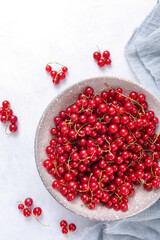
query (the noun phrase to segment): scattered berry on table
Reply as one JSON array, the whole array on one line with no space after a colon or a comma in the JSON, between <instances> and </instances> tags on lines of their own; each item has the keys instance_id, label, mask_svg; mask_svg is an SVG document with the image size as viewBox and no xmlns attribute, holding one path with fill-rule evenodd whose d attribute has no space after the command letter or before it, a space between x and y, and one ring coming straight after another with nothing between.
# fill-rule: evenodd
<instances>
[{"instance_id":1,"label":"scattered berry on table","mask_svg":"<svg viewBox=\"0 0 160 240\"><path fill-rule=\"evenodd\" d=\"M67 222L64 220L63 219L60 223L60 227L67 227Z\"/></svg>"},{"instance_id":2,"label":"scattered berry on table","mask_svg":"<svg viewBox=\"0 0 160 240\"><path fill-rule=\"evenodd\" d=\"M72 224L69 224L69 230L71 231L75 231L76 229L76 225L74 223L70 223Z\"/></svg>"},{"instance_id":3,"label":"scattered berry on table","mask_svg":"<svg viewBox=\"0 0 160 240\"><path fill-rule=\"evenodd\" d=\"M42 213L42 209L39 207L35 207L33 210L33 214L36 216L40 216Z\"/></svg>"},{"instance_id":4,"label":"scattered berry on table","mask_svg":"<svg viewBox=\"0 0 160 240\"><path fill-rule=\"evenodd\" d=\"M39 217L42 213L42 209L39 207L35 207L33 210L33 212L31 208L33 204L33 199L31 198L26 198L24 201L24 203L20 201L16 202L20 204L18 204L18 209L21 210L23 210L23 214L25 217L29 217L31 216L37 220L35 221L38 221L42 226L47 227L50 225L45 225L41 223L37 217Z\"/></svg>"},{"instance_id":5,"label":"scattered berry on table","mask_svg":"<svg viewBox=\"0 0 160 240\"><path fill-rule=\"evenodd\" d=\"M63 234L67 234L67 240L69 236L70 231L71 232L74 232L76 229L76 225L73 223L68 224L66 220L62 220L60 223L60 227L62 228L62 232Z\"/></svg>"},{"instance_id":6,"label":"scattered berry on table","mask_svg":"<svg viewBox=\"0 0 160 240\"><path fill-rule=\"evenodd\" d=\"M19 210L23 210L24 208L24 204L19 204L18 207Z\"/></svg>"},{"instance_id":7,"label":"scattered berry on table","mask_svg":"<svg viewBox=\"0 0 160 240\"><path fill-rule=\"evenodd\" d=\"M31 198L26 198L24 202L24 204L28 207L32 206L33 202L33 199Z\"/></svg>"},{"instance_id":8,"label":"scattered berry on table","mask_svg":"<svg viewBox=\"0 0 160 240\"><path fill-rule=\"evenodd\" d=\"M47 64L46 67L46 71L51 74L53 84L57 85L58 83L59 85L60 81L66 78L66 73L68 72L68 68L65 66L57 62L51 62ZM59 69L55 71L54 69L53 71L51 65L54 65L52 64L60 66L60 69Z\"/></svg>"},{"instance_id":9,"label":"scattered berry on table","mask_svg":"<svg viewBox=\"0 0 160 240\"><path fill-rule=\"evenodd\" d=\"M2 102L2 107L0 107L0 120L1 122L6 124L6 128L5 130L6 134L11 135L7 132L8 126L10 131L11 132L16 132L18 128L17 124L16 124L18 119L16 115L13 115L13 111L10 107L10 102L7 100L6 100Z\"/></svg>"},{"instance_id":10,"label":"scattered berry on table","mask_svg":"<svg viewBox=\"0 0 160 240\"><path fill-rule=\"evenodd\" d=\"M111 59L109 58L110 56L110 52L106 50L102 53L101 52L99 48L97 49L99 50L93 53L93 57L97 62L97 64L101 67L103 67L105 65L110 65L111 63Z\"/></svg>"},{"instance_id":11,"label":"scattered berry on table","mask_svg":"<svg viewBox=\"0 0 160 240\"><path fill-rule=\"evenodd\" d=\"M29 217L31 215L31 211L30 208L24 208L23 210L23 214L25 217Z\"/></svg>"}]
</instances>

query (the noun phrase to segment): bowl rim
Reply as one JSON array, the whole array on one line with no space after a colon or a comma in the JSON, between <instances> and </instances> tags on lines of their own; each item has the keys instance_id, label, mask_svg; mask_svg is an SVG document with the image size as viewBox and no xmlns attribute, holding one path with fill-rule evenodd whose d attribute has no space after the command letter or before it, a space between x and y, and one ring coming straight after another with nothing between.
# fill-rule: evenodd
<instances>
[{"instance_id":1,"label":"bowl rim","mask_svg":"<svg viewBox=\"0 0 160 240\"><path fill-rule=\"evenodd\" d=\"M138 214L145 211L147 209L157 202L160 197L160 193L155 199L156 200L152 202L145 207L144 206L143 210L139 210L138 212L134 213L130 216L123 217L123 216L117 219L111 220L100 220L94 217L86 216L80 213L77 213L70 208L64 205L56 199L56 197L52 195L51 191L46 186L40 171L38 164L38 157L36 152L37 146L37 142L39 130L39 127L45 115L54 101L62 95L69 91L69 90L80 83L86 82L87 81L103 79L107 81L107 79L117 79L125 82L129 82L146 91L154 97L159 103L160 105L160 99L149 90L148 89L137 82L131 80L127 78L116 76L101 76L97 77L94 77L88 78L84 80L79 81L71 85L61 92L51 100L45 109L42 113L41 117L38 123L35 134L34 145L34 155L37 169L41 180L44 186L53 198L62 206L73 213L79 216L81 216L90 220L94 221L98 221L105 222L103 221L111 222L125 219L133 217Z\"/></svg>"}]
</instances>

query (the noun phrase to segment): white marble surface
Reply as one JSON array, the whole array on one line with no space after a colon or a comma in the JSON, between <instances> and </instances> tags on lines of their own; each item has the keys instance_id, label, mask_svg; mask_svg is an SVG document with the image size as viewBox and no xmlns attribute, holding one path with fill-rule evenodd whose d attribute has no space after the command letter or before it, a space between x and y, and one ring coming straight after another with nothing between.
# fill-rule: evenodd
<instances>
[{"instance_id":1,"label":"white marble surface","mask_svg":"<svg viewBox=\"0 0 160 240\"><path fill-rule=\"evenodd\" d=\"M34 156L34 138L37 125L43 111L48 104L55 96L73 83L80 81L87 78L106 75L113 75L120 76L134 80L124 56L124 46L135 28L139 25L155 4L157 0L93 0L85 0L77 1L71 0L47 1L21 1L17 0L13 1L1 1L0 16L0 103L5 99L10 100L13 109L19 118L19 129L18 133L8 137L4 132L4 126L0 125L0 191L1 195L0 214L0 240L24 240L33 239L62 240L66 238L61 234L59 226L59 221L64 218L77 224L78 230L69 238L76 240L84 228L95 223L74 214L65 209L55 201L47 191L41 181L36 168ZM16 201L21 200L30 195L34 200L36 205L42 207L44 212L41 221L52 225L48 228L42 228L33 218L27 219L18 211ZM51 60L56 60L61 62L68 66L69 72L66 81L56 87L52 84L51 79L44 70L46 63ZM111 51L112 67L100 69L95 63L92 58L92 54L96 49L97 43L102 50L107 49Z\"/></svg>"}]
</instances>

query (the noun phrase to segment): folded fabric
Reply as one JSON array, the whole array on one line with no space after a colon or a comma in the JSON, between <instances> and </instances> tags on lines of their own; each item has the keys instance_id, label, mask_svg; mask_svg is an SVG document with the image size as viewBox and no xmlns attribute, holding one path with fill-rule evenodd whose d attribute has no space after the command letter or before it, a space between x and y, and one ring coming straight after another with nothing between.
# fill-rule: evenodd
<instances>
[{"instance_id":1,"label":"folded fabric","mask_svg":"<svg viewBox=\"0 0 160 240\"><path fill-rule=\"evenodd\" d=\"M159 97L160 95L160 3L159 0L157 4L151 12L146 18L141 25L141 26L136 29L133 34L126 46L125 51L126 56L129 64L138 81L144 86L148 88L149 90L153 92Z\"/></svg>"},{"instance_id":2,"label":"folded fabric","mask_svg":"<svg viewBox=\"0 0 160 240\"><path fill-rule=\"evenodd\" d=\"M160 238L160 216L159 212L160 206L160 200L158 200L153 206L141 213L133 217L126 219L112 222L100 223L95 224L93 227L87 228L85 230L82 234L80 239L87 240L159 240Z\"/></svg>"},{"instance_id":3,"label":"folded fabric","mask_svg":"<svg viewBox=\"0 0 160 240\"><path fill-rule=\"evenodd\" d=\"M157 4L154 8L139 27L135 30L132 36L128 42L125 49L125 53L129 64L139 83L140 83L159 97L160 97L160 3L159 0ZM159 240L160 238L160 200L158 200L153 206L141 213L133 217L127 219L111 222L107 222L105 223L101 222L97 223L92 227L86 228L79 239L80 240L89 240L87 239L96 240Z\"/></svg>"}]
</instances>

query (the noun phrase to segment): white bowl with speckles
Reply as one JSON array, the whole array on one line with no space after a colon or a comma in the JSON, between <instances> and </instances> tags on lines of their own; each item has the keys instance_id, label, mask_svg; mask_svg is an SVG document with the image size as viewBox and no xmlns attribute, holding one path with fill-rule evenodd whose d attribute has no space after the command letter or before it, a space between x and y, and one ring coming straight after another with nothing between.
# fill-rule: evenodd
<instances>
[{"instance_id":1,"label":"white bowl with speckles","mask_svg":"<svg viewBox=\"0 0 160 240\"><path fill-rule=\"evenodd\" d=\"M143 211L149 207L157 201L160 197L160 189L155 189L150 192L145 191L141 186L136 186L136 192L134 197L130 197L128 205L129 207L127 212L118 211L118 212L112 209L109 209L100 204L93 210L88 209L88 207L84 206L79 196L74 201L70 202L58 191L52 188L52 183L54 179L47 171L43 166L43 162L47 157L45 150L46 146L48 146L50 138L50 129L54 126L53 117L59 114L59 112L75 102L80 92L81 92L86 88L84 87L90 86L94 88L95 92L103 88L104 88L104 83L106 82L114 88L120 87L124 89L124 94L128 95L130 91L137 91L138 93L142 93L146 95L146 99L149 104L149 109L154 111L160 120L160 103L159 99L146 89L142 86L136 83L122 78L114 77L100 77L96 78L93 78L82 81L73 85L64 91L49 104L43 114L38 125L35 140L35 157L38 171L43 183L52 196L61 204L68 209L77 214L88 218L92 220L107 221L112 221L129 217L133 216ZM160 127L158 124L157 133Z\"/></svg>"}]
</instances>

